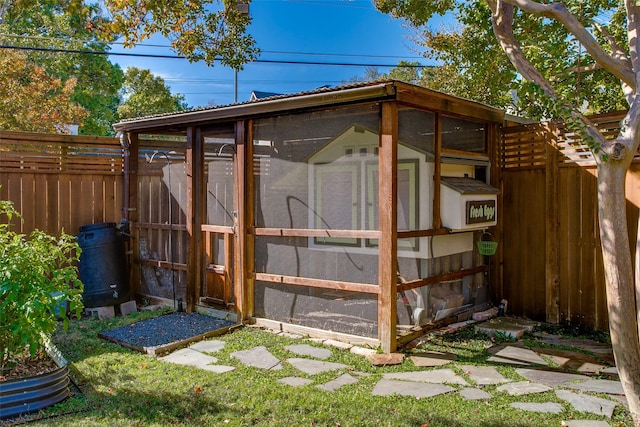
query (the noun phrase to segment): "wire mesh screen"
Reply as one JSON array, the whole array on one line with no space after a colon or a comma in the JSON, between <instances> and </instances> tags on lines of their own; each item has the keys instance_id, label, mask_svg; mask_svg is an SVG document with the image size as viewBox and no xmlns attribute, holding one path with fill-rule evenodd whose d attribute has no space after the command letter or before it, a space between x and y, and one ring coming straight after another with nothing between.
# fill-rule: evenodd
<instances>
[{"instance_id":1,"label":"wire mesh screen","mask_svg":"<svg viewBox=\"0 0 640 427\"><path fill-rule=\"evenodd\" d=\"M377 337L378 330L377 313L377 300L376 295L325 289L316 289L265 282L255 282L256 316L304 326L367 337Z\"/></svg>"}]
</instances>

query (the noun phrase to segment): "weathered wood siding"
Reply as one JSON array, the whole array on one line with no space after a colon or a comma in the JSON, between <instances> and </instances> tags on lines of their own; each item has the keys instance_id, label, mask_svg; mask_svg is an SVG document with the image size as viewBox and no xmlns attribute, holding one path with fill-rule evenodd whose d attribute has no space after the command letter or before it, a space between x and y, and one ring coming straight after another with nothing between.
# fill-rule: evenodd
<instances>
[{"instance_id":1,"label":"weathered wood siding","mask_svg":"<svg viewBox=\"0 0 640 427\"><path fill-rule=\"evenodd\" d=\"M0 199L12 201L23 217L23 222L15 224L21 233L29 234L32 230L37 229L56 235L62 230L73 235L77 234L81 225L104 222L119 222L122 217L122 188L123 156L118 140L114 138L42 134L0 131Z\"/></svg>"},{"instance_id":2,"label":"weathered wood siding","mask_svg":"<svg viewBox=\"0 0 640 427\"><path fill-rule=\"evenodd\" d=\"M597 213L597 171L592 157L576 136L562 127L550 124L507 126L502 132L500 180L503 200L500 228L502 249L499 264L502 281L493 287L494 297L498 301L505 297L509 302L509 312L535 319L583 325L599 329L608 329L605 289ZM636 159L627 178L627 206L630 240L635 242L640 201L640 163ZM616 134L622 114L608 114L594 119L608 136Z\"/></svg>"}]
</instances>

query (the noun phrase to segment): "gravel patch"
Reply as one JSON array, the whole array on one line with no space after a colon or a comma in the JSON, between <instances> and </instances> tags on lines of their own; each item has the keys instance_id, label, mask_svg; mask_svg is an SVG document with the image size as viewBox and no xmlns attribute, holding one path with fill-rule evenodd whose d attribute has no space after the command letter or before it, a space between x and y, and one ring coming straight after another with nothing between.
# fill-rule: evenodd
<instances>
[{"instance_id":1,"label":"gravel patch","mask_svg":"<svg viewBox=\"0 0 640 427\"><path fill-rule=\"evenodd\" d=\"M233 322L198 313L171 313L99 333L100 337L127 347L144 351L145 348L156 347L187 340L219 330L234 325Z\"/></svg>"}]
</instances>

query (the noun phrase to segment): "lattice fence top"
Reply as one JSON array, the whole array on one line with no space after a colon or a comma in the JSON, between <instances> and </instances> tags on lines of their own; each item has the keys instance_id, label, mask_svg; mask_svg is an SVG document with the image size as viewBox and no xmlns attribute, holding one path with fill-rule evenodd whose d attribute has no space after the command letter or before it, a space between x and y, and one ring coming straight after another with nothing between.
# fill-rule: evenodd
<instances>
[{"instance_id":1,"label":"lattice fence top","mask_svg":"<svg viewBox=\"0 0 640 427\"><path fill-rule=\"evenodd\" d=\"M123 174L123 152L118 140L114 138L61 135L0 131L0 172L15 172L89 174Z\"/></svg>"},{"instance_id":2,"label":"lattice fence top","mask_svg":"<svg viewBox=\"0 0 640 427\"><path fill-rule=\"evenodd\" d=\"M502 137L500 153L500 161L502 169L525 168L544 168L547 160L547 150L550 146L557 150L559 164L569 165L594 166L595 162L589 147L583 142L581 136L570 130L561 122L547 122L522 125L509 126L502 129ZM621 120L625 117L625 112L616 112L589 117L607 139L615 138L619 134Z\"/></svg>"}]
</instances>

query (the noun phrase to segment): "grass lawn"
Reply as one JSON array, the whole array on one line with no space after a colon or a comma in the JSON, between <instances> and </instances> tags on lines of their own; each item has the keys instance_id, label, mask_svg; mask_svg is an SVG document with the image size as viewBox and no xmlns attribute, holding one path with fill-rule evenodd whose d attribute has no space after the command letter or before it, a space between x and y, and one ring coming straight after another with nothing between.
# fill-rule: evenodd
<instances>
[{"instance_id":1,"label":"grass lawn","mask_svg":"<svg viewBox=\"0 0 640 427\"><path fill-rule=\"evenodd\" d=\"M104 320L86 319L73 321L69 330L55 335L55 342L70 363L75 382L83 392L43 412L38 420L30 422L30 426L157 426L183 425L210 426L395 426L461 427L520 426L525 427L560 426L563 419L604 419L591 414L578 412L557 397L553 391L525 396L511 396L496 391L496 385L483 388L494 396L489 401L466 401L457 393L419 399L403 396L381 397L372 395L372 389L384 373L418 370L408 358L400 365L380 368L372 366L366 358L333 348L333 356L327 361L343 363L350 367L346 372L363 372L357 383L345 386L334 392L323 391L314 386L334 379L344 372L331 372L308 377L313 384L295 388L277 382L281 377L306 375L285 363L282 370L267 371L246 367L230 356L232 352L263 345L275 356L282 360L293 356L284 347L291 344L312 343L306 340L288 338L250 327L243 327L216 339L226 340L226 347L215 355L220 364L235 366L236 371L220 374L159 361L153 357L130 350L96 337L99 332L158 315L159 312L139 312L127 317ZM447 366L464 374L456 365L471 364L486 364L487 348L495 343L471 329L453 335L429 339L422 349L456 352L459 361ZM549 402L560 402L565 410L559 415L524 412L510 407L511 402ZM614 427L632 425L628 412L619 404L609 424ZM507 377L520 380L513 367L501 366L498 370Z\"/></svg>"}]
</instances>

